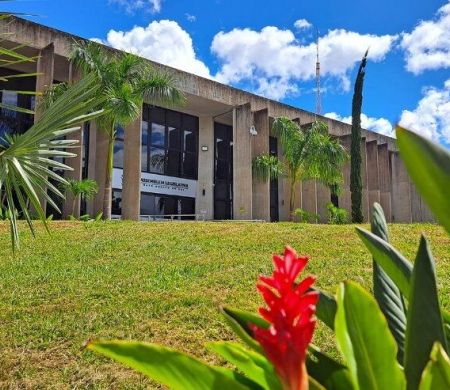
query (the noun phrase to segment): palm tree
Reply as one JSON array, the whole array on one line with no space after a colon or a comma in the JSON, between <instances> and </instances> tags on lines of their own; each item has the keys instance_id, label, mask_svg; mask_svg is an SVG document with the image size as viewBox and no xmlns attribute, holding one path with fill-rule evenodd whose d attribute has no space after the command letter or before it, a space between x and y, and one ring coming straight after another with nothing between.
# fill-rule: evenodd
<instances>
[{"instance_id":1,"label":"palm tree","mask_svg":"<svg viewBox=\"0 0 450 390\"><path fill-rule=\"evenodd\" d=\"M296 185L303 180L315 179L320 181L329 186L338 186L342 181L342 166L348 158L348 156L345 150L336 139L332 138L328 133L328 129L326 124L322 122L316 121L307 129L302 129L293 121L285 117L281 117L274 120L272 129L273 133L279 137L283 150L284 160L282 163L282 169L274 168L274 162L259 166L259 173L255 166L255 159L254 164L254 171L261 179L266 180L270 177L272 178L280 172L290 180L290 196L289 207L291 219L293 217L296 194Z\"/></svg>"},{"instance_id":2,"label":"palm tree","mask_svg":"<svg viewBox=\"0 0 450 390\"><path fill-rule=\"evenodd\" d=\"M0 145L0 190L2 205L5 209L10 223L12 245L14 250L19 247L18 225L17 220L20 214L26 221L34 236L34 227L29 210L30 204L48 231L45 214L39 199L44 199L58 211L58 207L48 193L47 189L59 197L64 197L57 187L51 183L49 178L64 184L65 180L51 169L69 170L71 168L55 159L74 157L75 155L64 150L73 146L77 141L59 139L79 129L76 123L93 119L104 112L93 110L102 102L98 100L100 84L94 73L76 85L70 88L45 111L38 122L23 134L5 136Z\"/></svg>"},{"instance_id":3,"label":"palm tree","mask_svg":"<svg viewBox=\"0 0 450 390\"><path fill-rule=\"evenodd\" d=\"M99 92L105 99L105 115L97 119L98 128L106 133L108 140L107 162L105 173L105 184L103 198L103 215L105 219L111 219L111 207L113 158L114 144L116 137L116 130L118 126L125 127L138 118L144 101L154 104L172 105L184 103L184 96L176 86L174 78L168 74L155 69L144 59L132 54L109 51L98 43L90 42L79 42L74 45L71 59L84 75L94 73L101 79L101 88Z\"/></svg>"},{"instance_id":4,"label":"palm tree","mask_svg":"<svg viewBox=\"0 0 450 390\"><path fill-rule=\"evenodd\" d=\"M72 201L72 211L71 215L73 216L75 213L75 208L79 196L83 200L91 199L94 195L98 193L98 185L96 181L92 179L74 180L76 179L68 179L67 182L62 185L62 189L67 193L71 193L73 198Z\"/></svg>"}]
</instances>

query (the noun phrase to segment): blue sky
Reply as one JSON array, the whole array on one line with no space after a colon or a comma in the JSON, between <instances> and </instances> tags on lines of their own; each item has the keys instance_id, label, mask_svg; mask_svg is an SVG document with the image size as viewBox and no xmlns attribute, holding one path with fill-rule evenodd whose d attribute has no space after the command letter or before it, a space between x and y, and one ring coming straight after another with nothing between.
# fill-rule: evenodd
<instances>
[{"instance_id":1,"label":"blue sky","mask_svg":"<svg viewBox=\"0 0 450 390\"><path fill-rule=\"evenodd\" d=\"M349 1L312 1L286 0L269 1L223 0L201 1L151 0L94 0L88 1L26 0L8 5L8 9L28 12L38 15L29 19L87 38L95 38L121 49L128 49L160 62L208 77L309 110L314 112L315 33L319 29L322 70L322 113L347 120L351 112L352 87L358 62L366 48L371 46L364 93L363 125L376 131L391 135L391 123L401 122L445 145L450 145L450 0Z\"/></svg>"}]
</instances>

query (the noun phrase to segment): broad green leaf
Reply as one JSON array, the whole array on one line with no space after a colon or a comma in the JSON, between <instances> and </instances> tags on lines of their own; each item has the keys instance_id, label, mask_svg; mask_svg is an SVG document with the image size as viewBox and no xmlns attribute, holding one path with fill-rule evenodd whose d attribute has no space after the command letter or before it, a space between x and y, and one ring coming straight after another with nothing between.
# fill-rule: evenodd
<instances>
[{"instance_id":1,"label":"broad green leaf","mask_svg":"<svg viewBox=\"0 0 450 390\"><path fill-rule=\"evenodd\" d=\"M310 344L308 351L308 355L306 363L308 374L312 377L328 390L350 390L355 388L352 382L348 368L320 351L316 346Z\"/></svg>"},{"instance_id":2,"label":"broad green leaf","mask_svg":"<svg viewBox=\"0 0 450 390\"><path fill-rule=\"evenodd\" d=\"M129 341L111 341L109 342L93 342L88 344L89 349L111 358L173 389L188 390L233 389L256 389L261 388L243 376L225 368L210 366L194 358L171 349L148 343Z\"/></svg>"},{"instance_id":3,"label":"broad green leaf","mask_svg":"<svg viewBox=\"0 0 450 390\"><path fill-rule=\"evenodd\" d=\"M410 284L410 280L412 272L412 263L391 245L374 234L364 229L357 227L356 229L360 238L372 255L375 261L379 264L405 297L409 297Z\"/></svg>"},{"instance_id":4,"label":"broad green leaf","mask_svg":"<svg viewBox=\"0 0 450 390\"><path fill-rule=\"evenodd\" d=\"M397 346L394 339L389 330L386 320L373 297L360 286L351 282L345 282L340 285L337 298L338 306L335 328L337 343L343 355L350 372L355 388L363 390L395 390L404 389L406 385L402 370L396 359L397 353Z\"/></svg>"},{"instance_id":5,"label":"broad green leaf","mask_svg":"<svg viewBox=\"0 0 450 390\"><path fill-rule=\"evenodd\" d=\"M249 326L250 324L254 324L259 326L263 328L268 328L269 326L268 322L256 314L249 312L233 308L223 307L222 309L222 313L224 317L228 324L232 329L247 345L253 349L258 352L262 352L262 348L260 347L259 343L254 340L252 331Z\"/></svg>"},{"instance_id":6,"label":"broad green leaf","mask_svg":"<svg viewBox=\"0 0 450 390\"><path fill-rule=\"evenodd\" d=\"M417 189L439 221L444 226L448 233L450 233L450 152L437 144L430 141L417 134L398 126L396 127L397 141L402 159Z\"/></svg>"},{"instance_id":7,"label":"broad green leaf","mask_svg":"<svg viewBox=\"0 0 450 390\"><path fill-rule=\"evenodd\" d=\"M327 390L326 388L321 385L318 381L313 378L314 377L309 376L308 378L309 386L309 390Z\"/></svg>"},{"instance_id":8,"label":"broad green leaf","mask_svg":"<svg viewBox=\"0 0 450 390\"><path fill-rule=\"evenodd\" d=\"M278 378L273 366L266 358L266 357L256 352L245 349L242 345L232 342L216 342L212 343L208 343L207 347L221 356L235 366L254 382L259 384L263 389L272 390L282 389L282 386Z\"/></svg>"},{"instance_id":9,"label":"broad green leaf","mask_svg":"<svg viewBox=\"0 0 450 390\"><path fill-rule=\"evenodd\" d=\"M435 343L433 347L429 361L422 375L419 390L423 390L450 389L450 359L442 347L439 343Z\"/></svg>"},{"instance_id":10,"label":"broad green leaf","mask_svg":"<svg viewBox=\"0 0 450 390\"><path fill-rule=\"evenodd\" d=\"M411 293L409 298L408 317L405 347L405 360L404 362L405 372L408 382L408 389L413 390L419 387L420 379L423 371L428 361L433 346L435 342L440 342L446 351L447 349L446 342L437 289L435 267L431 252L426 239L422 236L413 271L411 286Z\"/></svg>"},{"instance_id":11,"label":"broad green leaf","mask_svg":"<svg viewBox=\"0 0 450 390\"><path fill-rule=\"evenodd\" d=\"M335 299L332 295L320 290L314 289L310 289L313 291L317 291L319 294L319 298L318 302L316 306L316 316L331 329L333 330L334 328L335 317L337 308L337 304Z\"/></svg>"},{"instance_id":12,"label":"broad green leaf","mask_svg":"<svg viewBox=\"0 0 450 390\"><path fill-rule=\"evenodd\" d=\"M389 328L397 343L398 351L397 359L401 363L403 362L405 334L406 332L406 309L404 299L396 285L374 258L373 265L373 289L375 298L387 320ZM386 242L389 242L389 233L384 213L380 204L374 203L372 210L371 227L372 233L379 237Z\"/></svg>"}]
</instances>

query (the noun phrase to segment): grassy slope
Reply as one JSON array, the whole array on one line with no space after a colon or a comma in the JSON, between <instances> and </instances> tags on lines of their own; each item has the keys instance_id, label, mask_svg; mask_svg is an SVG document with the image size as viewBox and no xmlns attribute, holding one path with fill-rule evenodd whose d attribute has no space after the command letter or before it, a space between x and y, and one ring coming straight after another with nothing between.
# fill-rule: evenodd
<instances>
[{"instance_id":1,"label":"grassy slope","mask_svg":"<svg viewBox=\"0 0 450 390\"><path fill-rule=\"evenodd\" d=\"M307 271L317 275L319 287L333 291L340 280L352 279L371 287L371 258L357 238L353 226L330 226L291 224L202 223L113 223L88 225L56 222L51 225L52 236L40 233L35 241L27 234L23 234L22 249L15 260L11 256L6 225L0 225L0 388L143 388L154 385L142 377L81 349L84 342L90 338L139 339L161 343L189 352L212 362L221 363L202 346L206 340L227 339L233 337L220 318L216 308L224 304L255 310L260 302L254 286L258 274L271 272L270 254L288 244L312 258ZM413 260L420 232L424 231L430 239L437 263L441 297L445 306L450 309L450 239L439 226L428 225L396 225L391 227L394 245ZM333 341L325 330L320 326L315 335L315 343L334 354Z\"/></svg>"}]
</instances>

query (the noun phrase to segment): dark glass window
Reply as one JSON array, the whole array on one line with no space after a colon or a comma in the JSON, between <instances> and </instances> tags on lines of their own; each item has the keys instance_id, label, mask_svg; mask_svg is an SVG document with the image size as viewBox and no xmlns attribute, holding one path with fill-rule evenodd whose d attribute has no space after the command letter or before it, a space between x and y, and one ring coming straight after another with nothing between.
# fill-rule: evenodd
<instances>
[{"instance_id":1,"label":"dark glass window","mask_svg":"<svg viewBox=\"0 0 450 390\"><path fill-rule=\"evenodd\" d=\"M165 145L165 126L160 124L154 123L152 123L151 132L151 145L156 146L160 146L164 147Z\"/></svg>"},{"instance_id":2,"label":"dark glass window","mask_svg":"<svg viewBox=\"0 0 450 390\"><path fill-rule=\"evenodd\" d=\"M123 169L124 153L124 129L120 126L119 125L116 129L116 139L114 144L114 148L113 163L114 168L118 168Z\"/></svg>"},{"instance_id":3,"label":"dark glass window","mask_svg":"<svg viewBox=\"0 0 450 390\"><path fill-rule=\"evenodd\" d=\"M270 218L273 223L279 220L279 200L278 185L278 181L279 180L275 179L270 181ZM269 153L273 156L278 157L278 139L275 137L269 137Z\"/></svg>"},{"instance_id":4,"label":"dark glass window","mask_svg":"<svg viewBox=\"0 0 450 390\"><path fill-rule=\"evenodd\" d=\"M195 214L195 199L191 198L180 197L147 193L141 193L141 200L140 215L161 216ZM176 218L192 219L195 217L180 217L182 216Z\"/></svg>"},{"instance_id":5,"label":"dark glass window","mask_svg":"<svg viewBox=\"0 0 450 390\"><path fill-rule=\"evenodd\" d=\"M121 190L113 189L112 196L112 209L111 211L112 215L121 215L122 213L121 205L122 201L122 192Z\"/></svg>"},{"instance_id":6,"label":"dark glass window","mask_svg":"<svg viewBox=\"0 0 450 390\"><path fill-rule=\"evenodd\" d=\"M193 116L166 109L144 105L143 121L142 152L142 170L148 172L192 179L196 179L198 170L197 162L198 160L198 118ZM143 136L145 131L148 136ZM146 163L146 155L149 163Z\"/></svg>"},{"instance_id":7,"label":"dark glass window","mask_svg":"<svg viewBox=\"0 0 450 390\"><path fill-rule=\"evenodd\" d=\"M150 172L154 173L163 174L165 173L165 149L152 147L150 149L150 155L149 159L150 167Z\"/></svg>"},{"instance_id":8,"label":"dark glass window","mask_svg":"<svg viewBox=\"0 0 450 390\"><path fill-rule=\"evenodd\" d=\"M34 96L17 93L16 91L34 91L35 89L36 78L34 77L22 77L12 78L7 81L0 81L0 102L5 105L14 106L32 110L34 109ZM22 113L6 108L0 108L0 137L2 138L7 134L20 134L26 131L33 125L34 119L33 114ZM9 76L19 74L21 73L4 68L0 68L0 76Z\"/></svg>"},{"instance_id":9,"label":"dark glass window","mask_svg":"<svg viewBox=\"0 0 450 390\"><path fill-rule=\"evenodd\" d=\"M144 121L142 123L142 129L141 150L141 171L145 172L149 170L148 163L148 123Z\"/></svg>"},{"instance_id":10,"label":"dark glass window","mask_svg":"<svg viewBox=\"0 0 450 390\"><path fill-rule=\"evenodd\" d=\"M232 214L233 169L232 136L232 127L215 122L214 129L215 144L214 157L214 219L232 219Z\"/></svg>"}]
</instances>

